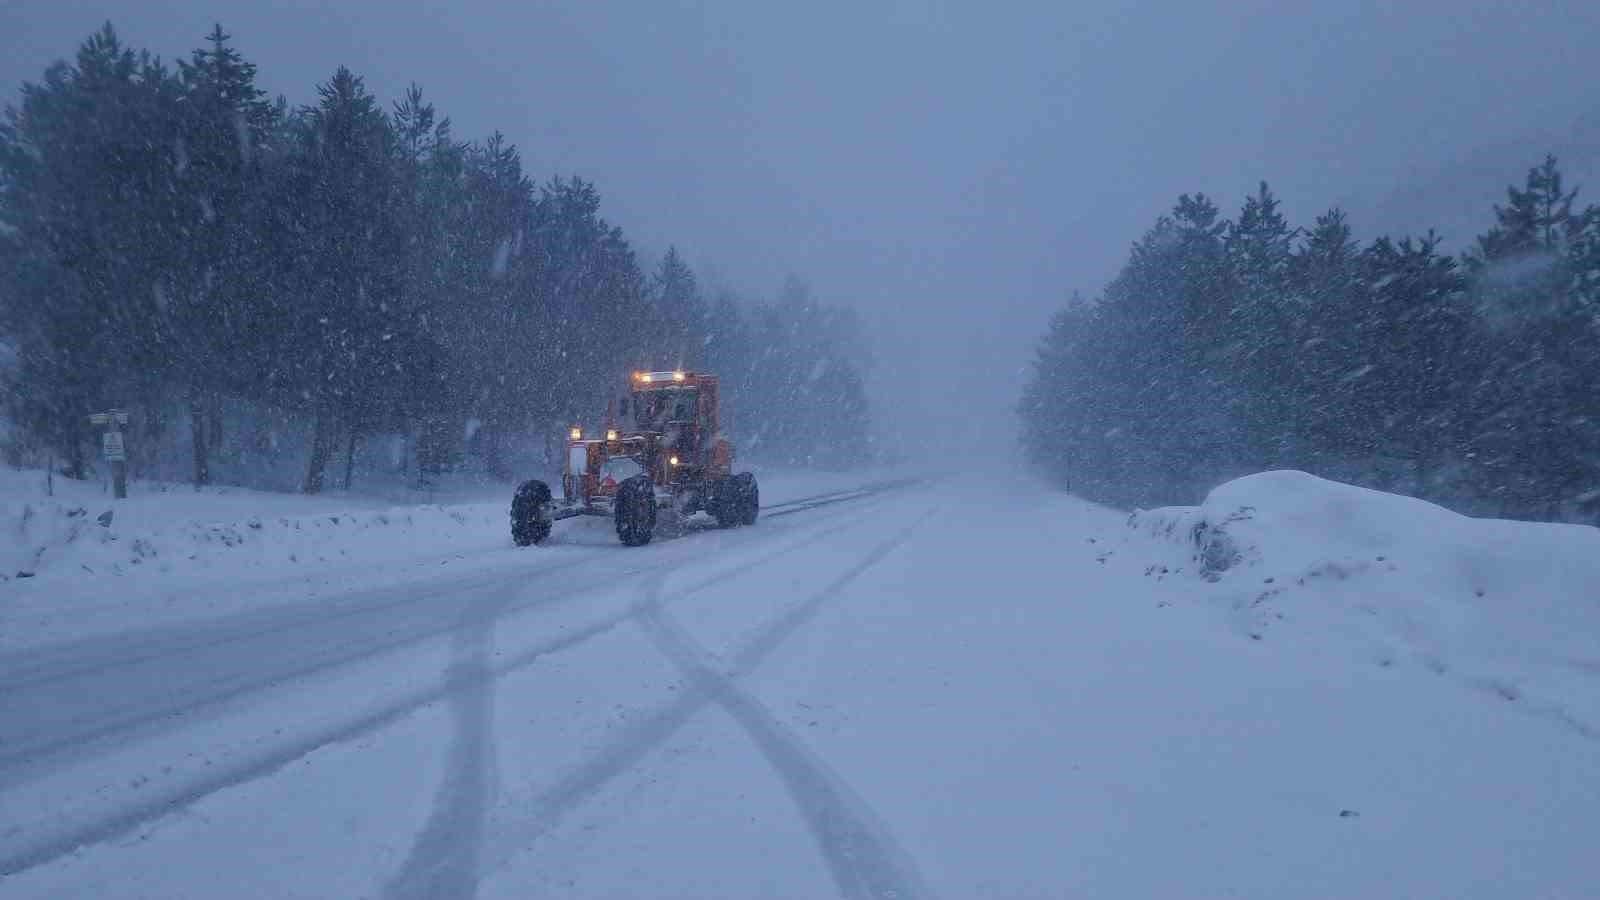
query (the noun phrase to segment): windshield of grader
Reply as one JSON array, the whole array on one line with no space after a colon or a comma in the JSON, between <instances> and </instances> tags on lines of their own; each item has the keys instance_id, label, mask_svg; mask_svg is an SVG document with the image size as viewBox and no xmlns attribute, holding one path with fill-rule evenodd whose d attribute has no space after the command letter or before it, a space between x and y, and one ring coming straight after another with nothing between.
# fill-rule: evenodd
<instances>
[{"instance_id":1,"label":"windshield of grader","mask_svg":"<svg viewBox=\"0 0 1600 900\"><path fill-rule=\"evenodd\" d=\"M625 417L632 430L665 432L669 423L692 423L696 421L698 412L698 391L694 389L675 388L662 390L634 392L628 410L631 415Z\"/></svg>"}]
</instances>

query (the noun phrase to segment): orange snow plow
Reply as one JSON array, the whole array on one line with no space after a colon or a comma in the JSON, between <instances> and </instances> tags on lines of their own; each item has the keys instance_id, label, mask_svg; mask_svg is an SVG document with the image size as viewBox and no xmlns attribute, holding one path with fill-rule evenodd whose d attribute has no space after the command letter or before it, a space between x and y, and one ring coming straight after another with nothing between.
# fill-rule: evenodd
<instances>
[{"instance_id":1,"label":"orange snow plow","mask_svg":"<svg viewBox=\"0 0 1600 900\"><path fill-rule=\"evenodd\" d=\"M638 547L651 541L659 513L684 519L702 510L724 527L755 524L759 510L759 489L753 473L733 473L734 448L720 432L719 387L717 376L681 370L632 373L627 393L608 406L604 428L590 436L581 425L573 425L567 437L559 500L545 482L533 478L519 484L510 509L512 539L519 547L544 542L557 520L583 515L611 517L622 544Z\"/></svg>"}]
</instances>

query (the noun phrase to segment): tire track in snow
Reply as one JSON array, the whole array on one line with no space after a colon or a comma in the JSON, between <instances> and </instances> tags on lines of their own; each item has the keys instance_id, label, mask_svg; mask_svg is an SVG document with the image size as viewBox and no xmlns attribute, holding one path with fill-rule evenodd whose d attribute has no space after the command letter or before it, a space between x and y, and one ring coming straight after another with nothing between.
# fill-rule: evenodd
<instances>
[{"instance_id":1,"label":"tire track in snow","mask_svg":"<svg viewBox=\"0 0 1600 900\"><path fill-rule=\"evenodd\" d=\"M170 682L164 693L155 696L120 698L96 719L81 714L72 699L86 688L53 678L20 689L0 683L0 722L23 723L31 710L34 727L17 731L0 724L0 789L120 749L130 740L159 735L203 721L270 688L310 678L448 634L457 624L439 604L427 605L428 596L411 593L399 600L336 612L324 618L301 623L301 627L322 629L308 640L254 646L248 641L285 631L278 628L175 649L170 657L147 657L134 660L119 670L96 670L86 689L99 692L128 683ZM500 611L505 614L554 604L607 587L587 584L582 572L570 573L571 563L533 572L517 589L549 582L549 595L530 595ZM476 590L512 582L512 574L498 572L464 580L457 589ZM64 710L43 729L38 729L39 710ZM372 618L371 624L352 621L352 614ZM190 676L199 670L207 673L203 679ZM188 658L184 665L173 664L178 657ZM653 566L673 565L671 559Z\"/></svg>"},{"instance_id":2,"label":"tire track in snow","mask_svg":"<svg viewBox=\"0 0 1600 900\"><path fill-rule=\"evenodd\" d=\"M429 819L419 833L401 869L383 896L396 900L431 900L435 898L468 898L476 894L478 858L495 776L494 705L495 680L489 657L493 626L510 597L503 595L482 610L466 607L453 641L449 679L461 681L462 687L451 694L450 704L454 728L443 780L438 790Z\"/></svg>"},{"instance_id":3,"label":"tire track in snow","mask_svg":"<svg viewBox=\"0 0 1600 900\"><path fill-rule=\"evenodd\" d=\"M492 714L492 688L488 681L507 672L499 671L466 689L483 695L484 708L480 713L475 706L463 711L461 701L452 699L457 711L457 726L445 781L436 800L434 810L397 875L383 895L392 900L472 897L476 895L490 793L488 774L492 765L492 728L488 723ZM691 593L758 568L837 533L824 526L780 549L698 581L683 593ZM486 628L468 652L486 665L489 636ZM639 616L637 605L610 621L607 630ZM666 572L656 571L652 578L657 583L665 582ZM472 620L481 623L493 617L479 616Z\"/></svg>"},{"instance_id":4,"label":"tire track in snow","mask_svg":"<svg viewBox=\"0 0 1600 900\"><path fill-rule=\"evenodd\" d=\"M478 867L494 775L493 700L494 686L488 656L492 638L491 623L498 619L508 600L502 598L491 604L465 607L453 645L452 677L464 685L450 696L454 730L445 773L430 815L397 874L383 895L390 900L432 900L436 898L469 898L477 894ZM767 564L773 558L795 552L832 534L821 528L816 533L777 552L715 575L708 585ZM650 578L659 590L669 573L659 569ZM640 611L636 606L618 620L638 617Z\"/></svg>"},{"instance_id":5,"label":"tire track in snow","mask_svg":"<svg viewBox=\"0 0 1600 900\"><path fill-rule=\"evenodd\" d=\"M326 746L357 740L405 718L421 707L433 703L468 685L470 681L446 679L434 688L411 692L366 714L307 733L297 740L281 743L249 755L220 771L145 796L110 816L31 833L0 852L0 876L13 874L51 861L88 845L115 839L149 821L171 814L216 792L269 775L300 758ZM620 614L555 638L528 649L482 677L494 678L528 667L541 658L579 646L610 631L629 619L627 614Z\"/></svg>"},{"instance_id":6,"label":"tire track in snow","mask_svg":"<svg viewBox=\"0 0 1600 900\"><path fill-rule=\"evenodd\" d=\"M393 589L360 593L357 599L307 619L296 613L261 626L253 616L238 626L232 620L181 629L185 636L171 646L156 642L162 653L135 651L112 666L68 664L62 671L12 682L0 677L0 789L121 749L129 740L176 731L220 714L231 704L248 702L261 690L316 676L451 633L472 609L469 604L453 615L448 607L459 601L411 592L392 600ZM491 618L571 601L577 597L614 588L616 584L589 575L587 569L608 556L588 556L523 574L501 571L469 575L438 587L456 593L503 588L513 583L520 596L491 610ZM657 571L701 560L705 554L689 546L673 547L623 571L627 575ZM169 683L159 695L110 698L127 683ZM76 699L85 693L103 698L99 709L87 716ZM314 629L310 639L291 644L286 639L293 629ZM779 509L772 518L803 510ZM214 638L187 634L214 630ZM544 592L528 591L530 585L545 587ZM207 673L203 679L189 676L199 670Z\"/></svg>"},{"instance_id":7,"label":"tire track in snow","mask_svg":"<svg viewBox=\"0 0 1600 900\"><path fill-rule=\"evenodd\" d=\"M452 671L435 687L408 692L359 716L302 734L298 739L272 743L206 775L142 794L140 800L105 816L35 829L0 845L0 878L41 865L89 845L115 839L147 822L179 810L215 792L270 775L295 760L329 745L357 740L401 720L422 707L448 697L482 679L495 679L526 668L545 657L574 649L608 633L634 617L633 609L628 609L541 642L484 672ZM690 590L699 590L838 533L833 525L815 525L814 532L749 562L696 583ZM676 558L625 572L634 576L671 565L703 559L698 555L692 560Z\"/></svg>"},{"instance_id":8,"label":"tire track in snow","mask_svg":"<svg viewBox=\"0 0 1600 900\"><path fill-rule=\"evenodd\" d=\"M641 609L641 619L654 643L700 690L714 700L744 729L782 780L805 820L842 896L854 900L927 897L931 896L914 864L866 802L851 789L848 784L752 694L738 685L734 678L717 671L716 660L664 611L659 602L650 602Z\"/></svg>"},{"instance_id":9,"label":"tire track in snow","mask_svg":"<svg viewBox=\"0 0 1600 900\"><path fill-rule=\"evenodd\" d=\"M88 638L21 651L0 664L0 689L13 691L128 666L194 650L228 645L362 616L376 616L415 603L415 596L398 593L392 585L375 591L358 591L336 596L232 613L217 619L183 623ZM459 591L464 588L492 587L514 576L529 580L556 575L573 568L593 564L594 557L586 556L545 566L530 573L495 570L461 576L453 574L428 576L421 584L432 583Z\"/></svg>"},{"instance_id":10,"label":"tire track in snow","mask_svg":"<svg viewBox=\"0 0 1600 900\"><path fill-rule=\"evenodd\" d=\"M803 755L796 758L780 739L768 757L780 771L794 774L792 785L839 885L847 897L931 897L908 858L885 837L889 833L879 825L841 781ZM505 805L531 807L530 817L499 825L490 836L484 875L501 868L560 823L561 819L616 777L628 771L719 698L715 691L694 678L678 698L635 720L588 758L525 801ZM729 673L712 673L720 683L732 686L736 679L752 671L792 633L812 619L829 601L908 540L919 526L938 510L932 507L818 591L791 606L764 627L734 655ZM702 582L665 597L653 595L636 610L641 615L710 586ZM766 753L768 748L759 737L756 744ZM862 894L860 890L881 890L887 892Z\"/></svg>"}]
</instances>

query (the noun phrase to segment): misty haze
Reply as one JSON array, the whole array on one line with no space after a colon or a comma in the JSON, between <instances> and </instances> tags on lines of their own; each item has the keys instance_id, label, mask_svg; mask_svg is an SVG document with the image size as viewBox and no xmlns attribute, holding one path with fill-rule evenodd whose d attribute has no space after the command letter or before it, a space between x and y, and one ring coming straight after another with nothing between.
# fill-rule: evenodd
<instances>
[{"instance_id":1,"label":"misty haze","mask_svg":"<svg viewBox=\"0 0 1600 900\"><path fill-rule=\"evenodd\" d=\"M1600 4L1268 3L493 3L3 0L0 25L0 898L1591 897L1600 808L1600 402Z\"/></svg>"}]
</instances>

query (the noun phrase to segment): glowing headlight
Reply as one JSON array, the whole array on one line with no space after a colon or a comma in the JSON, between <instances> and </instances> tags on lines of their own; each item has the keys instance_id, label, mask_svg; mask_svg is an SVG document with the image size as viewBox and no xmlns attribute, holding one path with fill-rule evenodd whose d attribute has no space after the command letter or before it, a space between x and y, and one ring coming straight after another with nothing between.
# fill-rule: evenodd
<instances>
[{"instance_id":1,"label":"glowing headlight","mask_svg":"<svg viewBox=\"0 0 1600 900\"><path fill-rule=\"evenodd\" d=\"M576 441L581 440L582 436L581 428L577 427L573 427L570 431L570 439Z\"/></svg>"},{"instance_id":2,"label":"glowing headlight","mask_svg":"<svg viewBox=\"0 0 1600 900\"><path fill-rule=\"evenodd\" d=\"M647 383L651 383L653 380L653 375L646 373L639 376L641 381Z\"/></svg>"},{"instance_id":3,"label":"glowing headlight","mask_svg":"<svg viewBox=\"0 0 1600 900\"><path fill-rule=\"evenodd\" d=\"M686 377L685 372L681 371L677 371L673 373L673 377L675 381L684 381Z\"/></svg>"},{"instance_id":4,"label":"glowing headlight","mask_svg":"<svg viewBox=\"0 0 1600 900\"><path fill-rule=\"evenodd\" d=\"M669 460L670 465L675 466L679 465L679 458L676 456L671 456Z\"/></svg>"},{"instance_id":5,"label":"glowing headlight","mask_svg":"<svg viewBox=\"0 0 1600 900\"><path fill-rule=\"evenodd\" d=\"M618 438L618 432L615 430L608 430L606 433L606 441L616 441Z\"/></svg>"}]
</instances>

